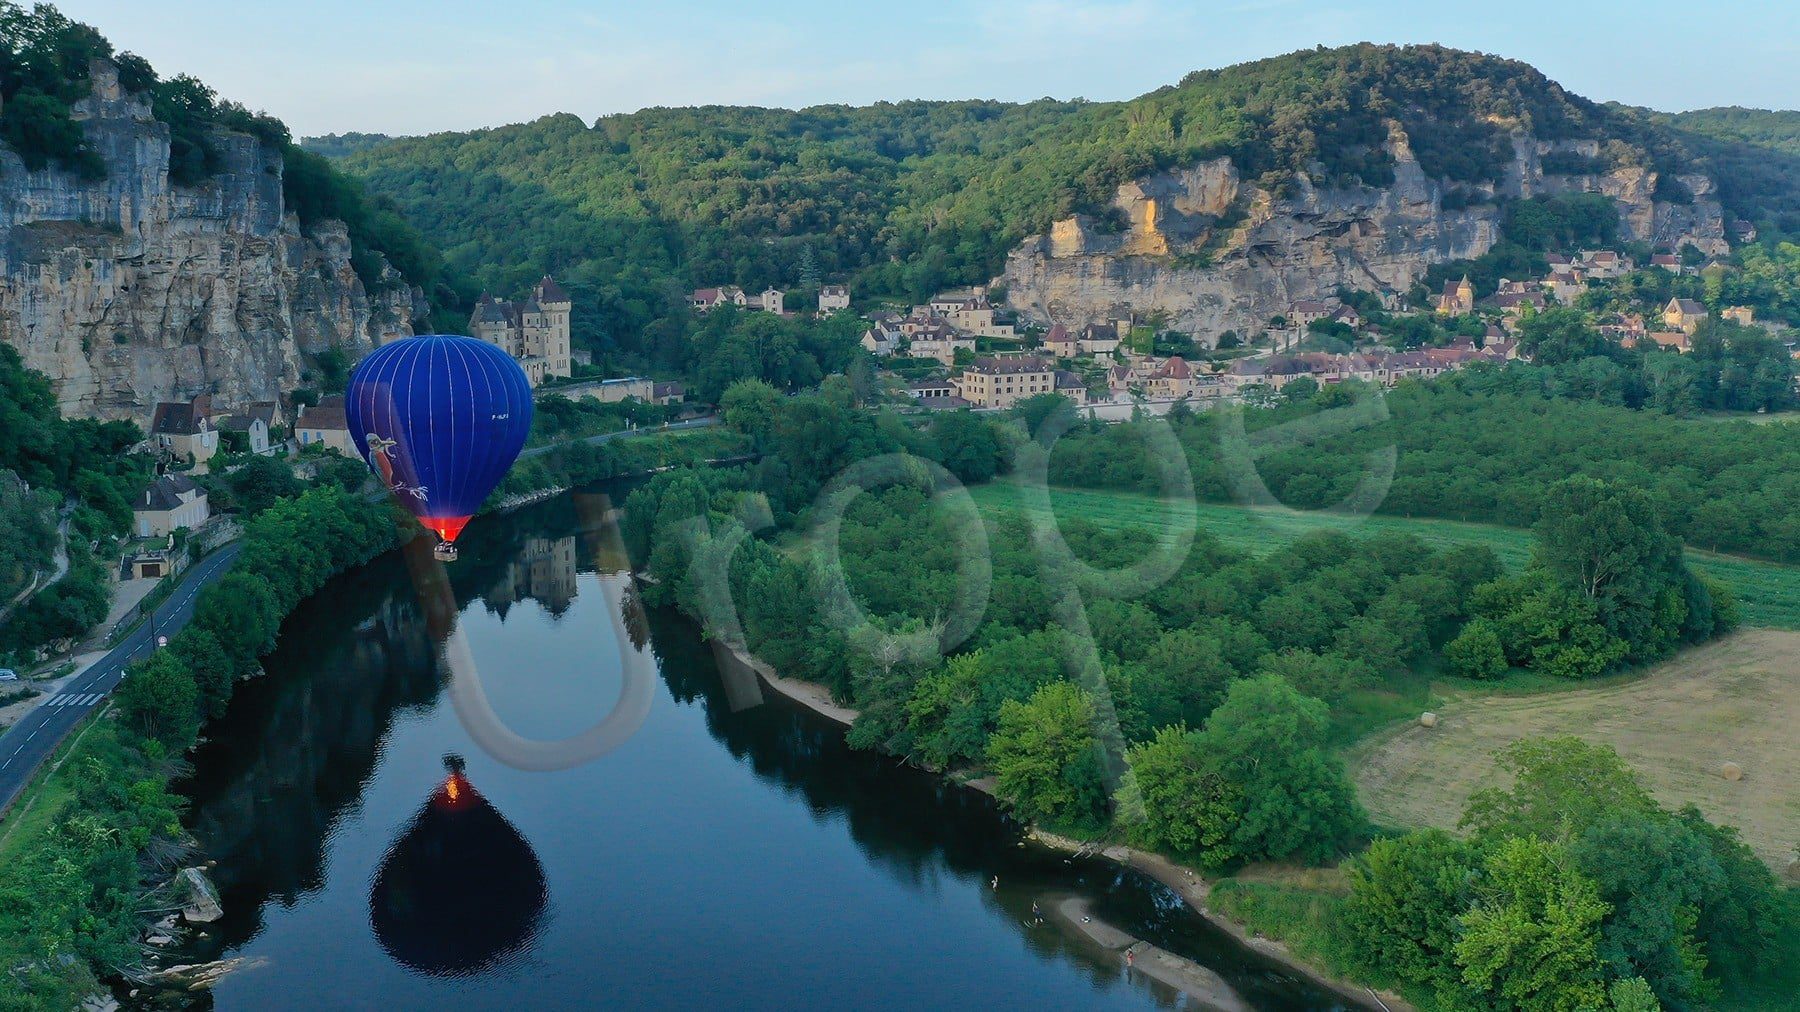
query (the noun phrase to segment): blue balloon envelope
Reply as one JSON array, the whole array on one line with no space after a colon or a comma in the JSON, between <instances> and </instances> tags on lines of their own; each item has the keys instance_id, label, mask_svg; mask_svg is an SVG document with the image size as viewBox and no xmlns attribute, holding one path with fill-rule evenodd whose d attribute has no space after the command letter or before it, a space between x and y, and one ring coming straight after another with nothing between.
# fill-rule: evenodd
<instances>
[{"instance_id":1,"label":"blue balloon envelope","mask_svg":"<svg viewBox=\"0 0 1800 1012\"><path fill-rule=\"evenodd\" d=\"M501 349L474 338L450 335L422 335L386 344L361 361L350 379L345 402L346 421L357 449L398 501L440 538L440 546L453 558L452 545L465 525L505 475L527 440L534 411L529 383L521 368Z\"/></svg>"}]
</instances>

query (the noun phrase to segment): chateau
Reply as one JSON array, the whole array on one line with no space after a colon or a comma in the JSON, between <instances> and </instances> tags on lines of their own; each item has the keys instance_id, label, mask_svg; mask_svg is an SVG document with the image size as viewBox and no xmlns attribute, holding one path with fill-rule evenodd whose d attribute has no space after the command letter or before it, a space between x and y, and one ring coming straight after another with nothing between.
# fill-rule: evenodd
<instances>
[{"instance_id":1,"label":"chateau","mask_svg":"<svg viewBox=\"0 0 1800 1012\"><path fill-rule=\"evenodd\" d=\"M546 275L536 285L531 296L522 302L496 300L483 292L470 319L471 335L498 347L513 357L525 372L533 388L550 378L571 376L570 297L550 276Z\"/></svg>"}]
</instances>

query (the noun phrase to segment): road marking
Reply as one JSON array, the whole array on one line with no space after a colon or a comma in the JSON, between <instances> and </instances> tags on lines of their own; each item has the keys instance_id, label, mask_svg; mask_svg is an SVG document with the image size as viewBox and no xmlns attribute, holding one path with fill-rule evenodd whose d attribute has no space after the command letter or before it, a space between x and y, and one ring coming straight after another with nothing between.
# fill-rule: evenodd
<instances>
[{"instance_id":1,"label":"road marking","mask_svg":"<svg viewBox=\"0 0 1800 1012\"><path fill-rule=\"evenodd\" d=\"M64 695L58 695L50 700L45 705L51 707L59 707L65 705L70 701L71 697Z\"/></svg>"}]
</instances>

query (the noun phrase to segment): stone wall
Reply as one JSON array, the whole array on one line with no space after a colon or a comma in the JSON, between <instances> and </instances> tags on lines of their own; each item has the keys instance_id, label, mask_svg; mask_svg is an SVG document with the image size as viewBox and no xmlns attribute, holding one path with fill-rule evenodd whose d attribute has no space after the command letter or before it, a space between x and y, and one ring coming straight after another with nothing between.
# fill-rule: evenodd
<instances>
[{"instance_id":1,"label":"stone wall","mask_svg":"<svg viewBox=\"0 0 1800 1012\"><path fill-rule=\"evenodd\" d=\"M281 155L250 136L226 133L215 135L224 171L195 187L177 187L168 179L169 127L153 119L144 97L122 94L113 65L100 61L92 69L93 93L74 110L107 168L106 177L88 182L53 167L31 173L13 151L0 145L0 339L18 349L27 366L49 376L64 414L147 421L155 403L211 391L222 405L269 399L298 385L309 356L336 347L353 360L378 343L412 334L411 321L424 310L420 294L384 264L387 282L371 294L350 267L350 241L342 223L325 221L305 230L283 207Z\"/></svg>"}]
</instances>

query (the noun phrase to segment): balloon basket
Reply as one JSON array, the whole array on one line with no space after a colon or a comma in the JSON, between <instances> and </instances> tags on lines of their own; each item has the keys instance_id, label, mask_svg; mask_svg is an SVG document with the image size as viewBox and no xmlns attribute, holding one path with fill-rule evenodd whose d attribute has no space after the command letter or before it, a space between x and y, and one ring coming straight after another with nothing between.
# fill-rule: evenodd
<instances>
[{"instance_id":1,"label":"balloon basket","mask_svg":"<svg viewBox=\"0 0 1800 1012\"><path fill-rule=\"evenodd\" d=\"M436 560L444 562L454 562L458 557L457 547L452 542L440 542L434 548L433 553Z\"/></svg>"}]
</instances>

